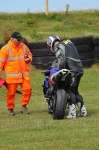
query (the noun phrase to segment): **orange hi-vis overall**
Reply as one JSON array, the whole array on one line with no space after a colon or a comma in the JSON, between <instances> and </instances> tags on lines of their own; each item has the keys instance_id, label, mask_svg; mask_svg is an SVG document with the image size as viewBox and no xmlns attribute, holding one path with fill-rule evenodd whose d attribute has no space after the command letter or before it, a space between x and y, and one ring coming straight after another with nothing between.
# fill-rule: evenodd
<instances>
[{"instance_id":1,"label":"orange hi-vis overall","mask_svg":"<svg viewBox=\"0 0 99 150\"><path fill-rule=\"evenodd\" d=\"M0 53L0 77L3 69L4 68L6 74L7 92L6 101L7 99L7 108L9 109L13 109L15 107L14 103L16 90L17 90L18 85L20 85L22 89L23 90L21 99L20 101L21 105L26 105L28 104L30 100L31 94L32 89L30 85L30 75L29 73L30 69L25 61L24 56L27 55L30 59L30 64L32 61L32 55L29 49L26 45L21 42L20 42L19 46L15 46L12 42L11 39L6 45L1 48Z\"/></svg>"}]
</instances>

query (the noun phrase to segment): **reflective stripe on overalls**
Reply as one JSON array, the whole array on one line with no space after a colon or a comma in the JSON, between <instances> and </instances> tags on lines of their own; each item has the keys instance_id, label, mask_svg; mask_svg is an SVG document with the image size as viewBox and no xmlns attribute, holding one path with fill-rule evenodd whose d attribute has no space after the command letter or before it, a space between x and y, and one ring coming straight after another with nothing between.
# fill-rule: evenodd
<instances>
[{"instance_id":1,"label":"reflective stripe on overalls","mask_svg":"<svg viewBox=\"0 0 99 150\"><path fill-rule=\"evenodd\" d=\"M8 44L6 44L5 47L6 47L8 51L9 57L9 58L5 60L7 61L15 60L22 59L23 58L24 60L24 56L19 56L13 57L12 58L12 54L10 48ZM8 74L5 75L10 77L11 76L22 76L22 73L10 73ZM25 44L23 48L24 52L24 55L26 54L26 48ZM30 73L28 72L24 72L25 75L28 75Z\"/></svg>"}]
</instances>

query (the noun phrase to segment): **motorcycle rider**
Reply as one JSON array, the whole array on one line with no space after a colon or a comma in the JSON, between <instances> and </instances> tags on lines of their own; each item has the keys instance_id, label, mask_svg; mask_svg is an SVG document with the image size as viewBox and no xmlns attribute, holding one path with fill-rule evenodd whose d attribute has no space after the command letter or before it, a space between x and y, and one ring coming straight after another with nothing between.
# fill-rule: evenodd
<instances>
[{"instance_id":1,"label":"motorcycle rider","mask_svg":"<svg viewBox=\"0 0 99 150\"><path fill-rule=\"evenodd\" d=\"M72 83L71 85L69 94L70 94L69 108L69 112L67 116L64 117L67 118L76 118L76 103L77 103L79 110L80 108L80 114L79 112L78 116L87 116L87 114L86 107L85 107L82 95L78 92L78 88L80 81L81 77L82 77L84 72L83 69L82 63L80 59L76 48L72 42L69 39L65 41L61 41L59 37L56 35L50 35L47 40L47 45L48 49L49 49L55 54L58 64L58 68L61 69L67 69L71 71L72 73Z\"/></svg>"}]
</instances>

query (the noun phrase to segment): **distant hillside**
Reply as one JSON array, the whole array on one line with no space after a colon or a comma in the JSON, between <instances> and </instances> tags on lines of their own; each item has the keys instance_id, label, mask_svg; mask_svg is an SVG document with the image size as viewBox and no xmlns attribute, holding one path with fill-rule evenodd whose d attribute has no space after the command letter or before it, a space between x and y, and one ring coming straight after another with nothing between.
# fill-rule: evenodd
<instances>
[{"instance_id":1,"label":"distant hillside","mask_svg":"<svg viewBox=\"0 0 99 150\"><path fill-rule=\"evenodd\" d=\"M0 36L0 43L4 42L4 36L6 41L7 38L8 39L13 31L18 31L30 42L42 42L46 41L47 37L52 34L57 34L60 38L64 39L63 38L82 37L90 36L95 37L99 37L99 10L89 10L85 11L73 11L66 13L68 14L61 12L52 12L47 15L44 14L46 13L12 13L14 14L6 13L0 13L0 25L1 29Z\"/></svg>"}]
</instances>

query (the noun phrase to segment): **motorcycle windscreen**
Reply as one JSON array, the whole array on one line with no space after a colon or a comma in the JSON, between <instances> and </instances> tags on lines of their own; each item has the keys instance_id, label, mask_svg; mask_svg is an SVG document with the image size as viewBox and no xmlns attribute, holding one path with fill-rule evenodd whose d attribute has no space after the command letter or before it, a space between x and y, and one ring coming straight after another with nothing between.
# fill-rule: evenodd
<instances>
[{"instance_id":1,"label":"motorcycle windscreen","mask_svg":"<svg viewBox=\"0 0 99 150\"><path fill-rule=\"evenodd\" d=\"M58 72L60 70L58 68L54 68L50 70L50 77L54 74Z\"/></svg>"},{"instance_id":2,"label":"motorcycle windscreen","mask_svg":"<svg viewBox=\"0 0 99 150\"><path fill-rule=\"evenodd\" d=\"M54 80L53 79L52 81L53 75L57 74L58 71L59 73L59 69L58 68L54 68L50 70L50 74L49 85L50 85L54 84ZM52 78L51 79L51 77L52 77Z\"/></svg>"}]
</instances>

